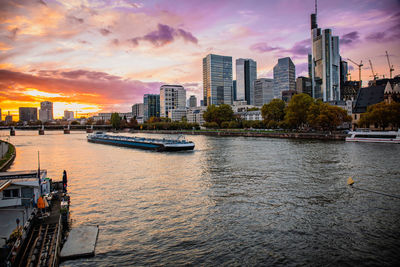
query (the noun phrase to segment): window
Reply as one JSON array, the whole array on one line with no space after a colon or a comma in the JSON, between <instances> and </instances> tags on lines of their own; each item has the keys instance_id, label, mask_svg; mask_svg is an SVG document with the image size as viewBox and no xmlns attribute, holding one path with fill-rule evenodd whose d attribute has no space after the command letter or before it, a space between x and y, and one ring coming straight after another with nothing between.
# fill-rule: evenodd
<instances>
[{"instance_id":1,"label":"window","mask_svg":"<svg viewBox=\"0 0 400 267\"><path fill-rule=\"evenodd\" d=\"M3 193L3 198L15 198L19 197L19 189L10 189L8 190L4 190Z\"/></svg>"}]
</instances>

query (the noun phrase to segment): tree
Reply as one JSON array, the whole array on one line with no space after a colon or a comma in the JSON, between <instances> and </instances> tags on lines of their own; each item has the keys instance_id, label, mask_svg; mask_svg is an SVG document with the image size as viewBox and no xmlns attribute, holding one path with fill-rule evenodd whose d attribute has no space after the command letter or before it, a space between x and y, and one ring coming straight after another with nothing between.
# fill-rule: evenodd
<instances>
[{"instance_id":1,"label":"tree","mask_svg":"<svg viewBox=\"0 0 400 267\"><path fill-rule=\"evenodd\" d=\"M330 105L330 104L317 101L310 105L307 118L308 118L308 123L315 128L325 130L334 130L345 122L351 122L351 117L347 113L347 111L339 107Z\"/></svg>"},{"instance_id":2,"label":"tree","mask_svg":"<svg viewBox=\"0 0 400 267\"><path fill-rule=\"evenodd\" d=\"M386 102L382 102L374 105L369 106L366 113L362 114L360 121L360 125L364 125L364 126L368 127L372 124L376 125L384 130L390 125L393 127L400 127L400 103L394 102L390 104L384 103Z\"/></svg>"},{"instance_id":3,"label":"tree","mask_svg":"<svg viewBox=\"0 0 400 267\"><path fill-rule=\"evenodd\" d=\"M305 126L307 123L308 111L310 107L311 104L314 103L314 99L310 96L306 94L302 93L303 94L297 94L293 96L288 105L286 109L285 120L288 126L292 128L299 128Z\"/></svg>"},{"instance_id":4,"label":"tree","mask_svg":"<svg viewBox=\"0 0 400 267\"><path fill-rule=\"evenodd\" d=\"M117 114L116 112L111 114L111 124L113 128L118 129L119 129L119 128L121 124L121 118L118 113Z\"/></svg>"},{"instance_id":5,"label":"tree","mask_svg":"<svg viewBox=\"0 0 400 267\"><path fill-rule=\"evenodd\" d=\"M269 125L274 125L283 120L284 119L285 111L284 112L285 107L285 103L283 100L279 99L274 99L268 104L264 104L261 109L261 113L265 123L267 125L272 121L276 122L277 123L272 123Z\"/></svg>"},{"instance_id":6,"label":"tree","mask_svg":"<svg viewBox=\"0 0 400 267\"><path fill-rule=\"evenodd\" d=\"M92 117L88 119L86 123L86 125L92 125L94 123L94 119Z\"/></svg>"},{"instance_id":7,"label":"tree","mask_svg":"<svg viewBox=\"0 0 400 267\"><path fill-rule=\"evenodd\" d=\"M203 117L204 118L206 122L214 122L219 126L221 126L221 123L227 121L232 121L234 118L233 111L230 105L225 104L221 104L220 106L211 105L206 108L208 109L204 112Z\"/></svg>"}]
</instances>

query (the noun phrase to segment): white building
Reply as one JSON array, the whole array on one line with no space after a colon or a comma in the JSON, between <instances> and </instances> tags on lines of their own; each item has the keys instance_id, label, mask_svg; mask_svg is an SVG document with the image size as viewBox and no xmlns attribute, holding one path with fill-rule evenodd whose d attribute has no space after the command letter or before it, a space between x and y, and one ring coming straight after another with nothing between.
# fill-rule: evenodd
<instances>
[{"instance_id":1,"label":"white building","mask_svg":"<svg viewBox=\"0 0 400 267\"><path fill-rule=\"evenodd\" d=\"M190 123L197 123L200 125L204 124L205 122L203 115L207 108L208 107L203 106L199 106L201 107L191 108L188 110L187 111L187 121Z\"/></svg>"},{"instance_id":2,"label":"white building","mask_svg":"<svg viewBox=\"0 0 400 267\"><path fill-rule=\"evenodd\" d=\"M186 109L171 109L168 114L168 118L170 118L172 122L173 121L181 121L182 119L182 118L186 117L187 113Z\"/></svg>"},{"instance_id":3,"label":"white building","mask_svg":"<svg viewBox=\"0 0 400 267\"><path fill-rule=\"evenodd\" d=\"M64 119L67 120L73 120L74 118L74 112L72 111L65 110L64 113Z\"/></svg>"},{"instance_id":4,"label":"white building","mask_svg":"<svg viewBox=\"0 0 400 267\"><path fill-rule=\"evenodd\" d=\"M253 105L249 105L248 106L247 101L234 101L232 107L234 113L242 112L246 111L251 108L255 108L254 107Z\"/></svg>"},{"instance_id":5,"label":"white building","mask_svg":"<svg viewBox=\"0 0 400 267\"><path fill-rule=\"evenodd\" d=\"M235 113L239 115L240 115L241 118L248 121L258 121L262 120L261 110L258 110L254 111L250 111Z\"/></svg>"},{"instance_id":6,"label":"white building","mask_svg":"<svg viewBox=\"0 0 400 267\"><path fill-rule=\"evenodd\" d=\"M98 115L94 116L93 117L94 121L98 121L102 120L104 121L111 120L111 115L114 113L99 113ZM129 113L118 113L119 115L122 119L126 118L128 122L133 117L131 112L127 112Z\"/></svg>"},{"instance_id":7,"label":"white building","mask_svg":"<svg viewBox=\"0 0 400 267\"><path fill-rule=\"evenodd\" d=\"M41 107L39 111L39 120L43 121L41 122L52 121L53 119L53 103L48 101L45 101L40 103L41 105Z\"/></svg>"},{"instance_id":8,"label":"white building","mask_svg":"<svg viewBox=\"0 0 400 267\"><path fill-rule=\"evenodd\" d=\"M179 85L162 85L160 88L160 117L169 117L169 111L172 110L176 109L180 109L182 110L186 108L186 91L183 86Z\"/></svg>"}]
</instances>

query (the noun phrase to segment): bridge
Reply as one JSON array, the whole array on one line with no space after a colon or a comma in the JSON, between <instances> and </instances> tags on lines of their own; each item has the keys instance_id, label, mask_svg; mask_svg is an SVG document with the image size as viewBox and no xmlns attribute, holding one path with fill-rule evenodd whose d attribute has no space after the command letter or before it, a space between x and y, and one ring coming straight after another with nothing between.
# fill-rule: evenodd
<instances>
[{"instance_id":1,"label":"bridge","mask_svg":"<svg viewBox=\"0 0 400 267\"><path fill-rule=\"evenodd\" d=\"M10 132L10 136L15 136L15 131L18 130L38 130L39 135L44 135L44 131L50 130L48 131L60 130L64 131L64 134L69 134L71 130L72 131L86 131L87 133L91 133L96 130L108 130L112 129L112 125L28 125L24 126L0 126L0 131L3 130L9 130Z\"/></svg>"}]
</instances>

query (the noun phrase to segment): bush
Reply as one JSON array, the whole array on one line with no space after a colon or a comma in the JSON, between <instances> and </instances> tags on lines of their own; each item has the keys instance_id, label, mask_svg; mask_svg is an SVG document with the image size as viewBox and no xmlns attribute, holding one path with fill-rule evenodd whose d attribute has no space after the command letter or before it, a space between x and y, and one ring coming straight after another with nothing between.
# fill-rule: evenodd
<instances>
[{"instance_id":1,"label":"bush","mask_svg":"<svg viewBox=\"0 0 400 267\"><path fill-rule=\"evenodd\" d=\"M207 122L203 124L204 127L209 128L216 129L218 128L218 124L215 122Z\"/></svg>"},{"instance_id":2,"label":"bush","mask_svg":"<svg viewBox=\"0 0 400 267\"><path fill-rule=\"evenodd\" d=\"M229 126L227 126L231 129L238 128L240 128L240 126L239 122L235 121L231 121L230 123L229 121Z\"/></svg>"},{"instance_id":3,"label":"bush","mask_svg":"<svg viewBox=\"0 0 400 267\"><path fill-rule=\"evenodd\" d=\"M229 126L229 122L227 121L225 121L221 123L221 128L227 129Z\"/></svg>"}]
</instances>

